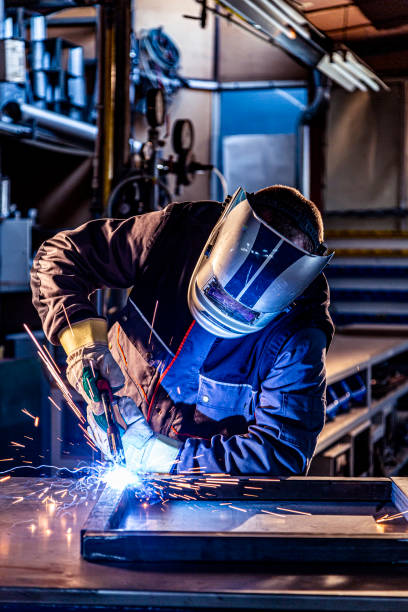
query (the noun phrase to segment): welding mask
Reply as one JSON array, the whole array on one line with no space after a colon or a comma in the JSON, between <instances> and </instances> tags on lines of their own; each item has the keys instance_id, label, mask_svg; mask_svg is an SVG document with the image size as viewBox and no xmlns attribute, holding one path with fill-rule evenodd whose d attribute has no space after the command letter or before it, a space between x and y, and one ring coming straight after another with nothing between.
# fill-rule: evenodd
<instances>
[{"instance_id":1,"label":"welding mask","mask_svg":"<svg viewBox=\"0 0 408 612\"><path fill-rule=\"evenodd\" d=\"M249 203L246 192L240 187L227 203L200 256L191 279L188 292L188 303L192 315L201 326L214 335L226 338L236 338L262 329L279 314L288 308L295 299L302 294L328 263L333 254L310 254L280 234L258 216ZM325 245L321 244L318 250L326 252Z\"/></svg>"}]
</instances>

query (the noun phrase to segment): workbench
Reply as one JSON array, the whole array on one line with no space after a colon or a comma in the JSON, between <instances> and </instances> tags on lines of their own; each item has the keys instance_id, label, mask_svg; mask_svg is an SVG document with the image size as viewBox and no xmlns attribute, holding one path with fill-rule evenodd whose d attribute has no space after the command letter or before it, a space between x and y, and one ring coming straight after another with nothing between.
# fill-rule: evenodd
<instances>
[{"instance_id":1,"label":"workbench","mask_svg":"<svg viewBox=\"0 0 408 612\"><path fill-rule=\"evenodd\" d=\"M133 606L137 609L152 608L161 610L220 609L319 610L389 612L408 611L408 567L378 565L370 567L352 566L311 565L306 559L302 566L285 565L249 566L189 564L118 566L90 563L80 557L80 530L96 500L90 499L63 512L56 511L53 504L42 503L37 498L38 492L44 485L44 479L14 477L0 485L0 609L36 612L55 604L60 612L85 607L112 610ZM46 484L62 488L61 479L47 479Z\"/></svg>"},{"instance_id":2,"label":"workbench","mask_svg":"<svg viewBox=\"0 0 408 612\"><path fill-rule=\"evenodd\" d=\"M249 565L185 564L181 563L163 564L111 565L86 562L80 555L80 531L96 501L90 494L87 500L73 506L62 513L51 503L41 503L37 494L45 485L60 488L62 479L13 478L0 483L0 610L38 612L57 605L59 612L84 609L114 610L135 609L176 610L209 609L246 609L387 612L408 611L408 567L380 564L367 566L355 565L311 564L306 558L302 565L287 564ZM329 382L365 369L368 373L375 364L408 350L408 332L406 327L381 337L370 336L371 330L360 331L358 335L336 336L328 358L328 376ZM326 425L318 443L324 448L357 424L380 405L370 399L370 405L355 410ZM405 384L386 401L408 391Z\"/></svg>"}]
</instances>

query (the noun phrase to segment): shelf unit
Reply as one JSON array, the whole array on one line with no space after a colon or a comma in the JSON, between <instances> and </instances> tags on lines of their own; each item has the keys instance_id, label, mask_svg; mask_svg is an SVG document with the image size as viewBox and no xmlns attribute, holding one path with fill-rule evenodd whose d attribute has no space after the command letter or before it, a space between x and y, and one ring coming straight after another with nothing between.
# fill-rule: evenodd
<instances>
[{"instance_id":1,"label":"shelf unit","mask_svg":"<svg viewBox=\"0 0 408 612\"><path fill-rule=\"evenodd\" d=\"M408 462L408 449L402 445L395 455L395 464L382 468L383 474L376 474L375 456L380 453L380 449L390 442L398 415L402 421L408 422L408 413L397 411L397 402L406 395L408 404L408 367L406 377L401 377L400 381L389 389L385 386L383 395L373 398L373 381L378 371L386 372L388 363L391 372L393 368L398 370L398 360L402 366L408 363L408 326L404 325L382 326L376 325L354 325L342 329L335 337L327 359L327 386L339 384L357 374L366 382L365 400L363 405L349 406L345 412L339 412L332 420L328 420L319 438L310 471L311 475L324 475L333 476L340 475L353 476L396 475Z\"/></svg>"}]
</instances>

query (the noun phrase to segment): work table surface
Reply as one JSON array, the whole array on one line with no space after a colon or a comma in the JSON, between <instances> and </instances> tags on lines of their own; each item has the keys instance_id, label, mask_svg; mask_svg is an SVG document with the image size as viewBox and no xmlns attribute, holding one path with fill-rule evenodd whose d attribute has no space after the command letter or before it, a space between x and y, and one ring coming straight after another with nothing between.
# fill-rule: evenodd
<instances>
[{"instance_id":1,"label":"work table surface","mask_svg":"<svg viewBox=\"0 0 408 612\"><path fill-rule=\"evenodd\" d=\"M0 482L0 610L8 603L19 602L18 610L30 609L30 602L64 605L144 606L189 608L261 608L279 610L390 610L408 610L408 569L394 566L343 567L313 566L305 560L303 567L267 565L262 567L236 565L220 566L190 565L154 566L145 564L132 567L95 564L84 561L80 555L80 530L95 502L90 491L86 501L84 491L73 490L76 485L64 479L13 478ZM47 497L62 500L55 506Z\"/></svg>"}]
</instances>

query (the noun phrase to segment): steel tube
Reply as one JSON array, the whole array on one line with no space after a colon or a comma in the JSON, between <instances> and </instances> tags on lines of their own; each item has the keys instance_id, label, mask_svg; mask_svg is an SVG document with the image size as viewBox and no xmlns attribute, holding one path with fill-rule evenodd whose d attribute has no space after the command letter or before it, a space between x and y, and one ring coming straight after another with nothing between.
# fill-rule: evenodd
<instances>
[{"instance_id":1,"label":"steel tube","mask_svg":"<svg viewBox=\"0 0 408 612\"><path fill-rule=\"evenodd\" d=\"M69 117L50 111L38 108L32 105L22 103L19 107L22 121L34 120L43 127L60 132L86 140L94 142L97 135L97 127L88 123L72 119Z\"/></svg>"}]
</instances>

